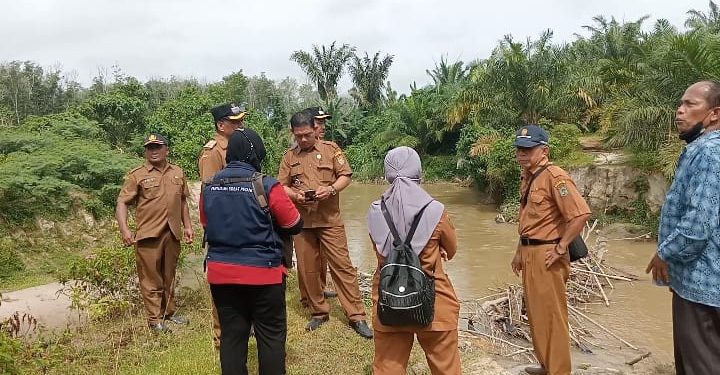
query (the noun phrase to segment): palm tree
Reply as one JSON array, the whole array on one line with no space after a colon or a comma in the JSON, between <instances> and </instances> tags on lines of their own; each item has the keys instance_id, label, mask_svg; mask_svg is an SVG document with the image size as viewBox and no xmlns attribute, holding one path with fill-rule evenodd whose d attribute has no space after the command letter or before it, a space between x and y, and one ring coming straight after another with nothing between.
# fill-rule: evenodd
<instances>
[{"instance_id":1,"label":"palm tree","mask_svg":"<svg viewBox=\"0 0 720 375\"><path fill-rule=\"evenodd\" d=\"M317 85L317 90L320 97L324 102L333 101L337 96L337 85L344 71L345 66L354 55L355 49L347 44L337 47L334 41L329 47L312 45L312 53L304 51L294 51L290 57L290 61L295 61L308 76L310 80Z\"/></svg>"},{"instance_id":2,"label":"palm tree","mask_svg":"<svg viewBox=\"0 0 720 375\"><path fill-rule=\"evenodd\" d=\"M379 108L384 99L384 91L390 67L393 61L393 55L386 55L382 59L378 51L371 60L367 52L364 57L354 56L351 64L349 68L354 86L350 93L356 101L359 107L364 110L375 110Z\"/></svg>"},{"instance_id":3,"label":"palm tree","mask_svg":"<svg viewBox=\"0 0 720 375\"><path fill-rule=\"evenodd\" d=\"M464 82L467 78L470 68L469 66L464 66L464 62L460 61L450 64L446 61L445 56L441 56L440 64L435 64L434 70L426 70L426 72L433 80L435 87L438 88L448 86L454 86Z\"/></svg>"},{"instance_id":4,"label":"palm tree","mask_svg":"<svg viewBox=\"0 0 720 375\"><path fill-rule=\"evenodd\" d=\"M709 3L709 11L706 13L693 9L689 10L686 14L689 16L685 22L685 26L694 30L704 30L713 33L718 33L720 30L720 11L716 3L711 0Z\"/></svg>"},{"instance_id":5,"label":"palm tree","mask_svg":"<svg viewBox=\"0 0 720 375\"><path fill-rule=\"evenodd\" d=\"M635 84L613 94L612 100L603 110L603 125L611 145L638 148L652 151L657 150L676 137L673 121L678 100L689 85L699 80L720 78L720 66L716 63L720 57L720 36L710 33L691 32L683 34L667 34L660 36L660 40L653 42L653 48L649 49L644 60L642 69Z\"/></svg>"},{"instance_id":6,"label":"palm tree","mask_svg":"<svg viewBox=\"0 0 720 375\"><path fill-rule=\"evenodd\" d=\"M567 68L565 56L567 48L550 45L552 33L549 29L536 41L529 40L525 43L515 42L511 36L506 36L488 59L480 62L471 74L469 83L460 89L454 99L449 115L449 123L454 124L464 123L468 119L478 121L494 127L515 129L519 125L539 122L543 119L558 119L565 120L569 111L573 109L576 94L567 90L566 79Z\"/></svg>"}]
</instances>

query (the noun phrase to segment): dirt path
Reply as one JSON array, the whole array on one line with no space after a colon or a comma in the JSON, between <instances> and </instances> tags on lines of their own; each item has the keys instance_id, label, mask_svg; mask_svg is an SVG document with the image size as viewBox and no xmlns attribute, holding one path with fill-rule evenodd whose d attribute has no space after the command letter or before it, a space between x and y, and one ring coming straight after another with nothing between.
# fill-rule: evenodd
<instances>
[{"instance_id":1,"label":"dirt path","mask_svg":"<svg viewBox=\"0 0 720 375\"><path fill-rule=\"evenodd\" d=\"M69 326L76 326L85 322L87 318L87 315L71 309L71 302L68 297L57 292L62 289L62 285L58 283L53 283L29 288L16 291L3 293L0 308L0 321L18 312L21 318L24 314L32 315L37 321L40 326L52 330L65 328Z\"/></svg>"}]
</instances>

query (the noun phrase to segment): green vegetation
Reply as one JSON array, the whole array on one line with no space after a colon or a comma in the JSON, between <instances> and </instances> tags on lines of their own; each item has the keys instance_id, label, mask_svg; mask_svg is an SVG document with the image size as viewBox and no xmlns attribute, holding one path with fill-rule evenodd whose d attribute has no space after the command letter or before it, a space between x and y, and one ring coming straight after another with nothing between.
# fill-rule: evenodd
<instances>
[{"instance_id":1,"label":"green vegetation","mask_svg":"<svg viewBox=\"0 0 720 375\"><path fill-rule=\"evenodd\" d=\"M109 319L94 320L86 326L69 330L59 334L41 333L40 338L33 342L25 342L9 333L9 326L0 325L0 365L0 373L19 374L41 373L50 374L89 374L94 373L151 374L162 373L185 374L210 374L219 372L219 357L212 345L211 330L210 295L202 279L199 290L183 288L179 294L180 311L190 318L191 324L187 326L172 326L173 333L169 335L156 335L147 330L140 304L129 303ZM287 347L288 374L321 374L331 368L342 374L370 373L373 351L372 342L358 336L347 324L340 307L335 301L332 305L331 320L320 330L310 333L304 329L308 319L307 311L300 304L295 274L288 278L288 340ZM255 340L250 340L249 369L255 369L257 365ZM410 361L411 365L425 361L420 349L416 346ZM115 261L125 263L123 255L116 255Z\"/></svg>"},{"instance_id":2,"label":"green vegetation","mask_svg":"<svg viewBox=\"0 0 720 375\"><path fill-rule=\"evenodd\" d=\"M178 327L174 336L154 336L147 330L138 308L132 251L117 247L116 229L102 222L109 220L125 173L142 162L141 140L151 130L164 134L171 141L171 160L183 167L191 179L196 178L199 149L215 133L209 109L223 102L245 102L250 110L245 124L261 133L268 150L263 172L276 175L281 154L292 143L287 120L293 112L318 104L334 115L327 128L327 137L344 148L358 180L373 181L382 177L384 156L389 149L402 145L416 148L424 162L425 181L470 180L497 199L507 220L518 212L520 171L512 144L517 127L534 122L551 131L551 159L565 168L589 165L592 156L583 152L578 138L587 136L601 139L605 147L625 149L633 166L671 178L683 144L676 138L673 122L676 102L688 85L702 79L720 79L720 11L713 1L707 11L689 10L683 30L662 19L648 26L646 17L625 23L599 15L570 43L554 43L552 30L522 41L507 34L490 54L469 62L441 60L426 72L433 82L420 88L414 83L407 94L398 95L387 80L392 72L392 54L361 52L349 44L313 45L310 51L295 51L289 56L306 74L311 84L301 84L295 79L271 80L263 74L251 77L238 70L213 83L201 83L194 79L154 79L144 82L124 74L118 66L100 74L85 88L58 69L47 70L28 60L0 63L0 292L62 279L83 281L66 285L75 305L91 310L94 320L86 327L26 343L8 321L0 323L0 373L217 373L217 358L210 344L209 299L207 293L187 289L182 292L183 307L194 323L189 327ZM344 325L341 310L334 305L332 322L316 333L304 333L306 318L291 278L288 289L289 323L288 361L290 373L311 374L332 370L339 373L369 372L372 344L357 337ZM641 196L627 207L600 215L601 219L629 221L655 231L658 220L644 201L648 181L637 180L636 187ZM354 87L346 94L338 93L337 85L346 73ZM416 349L411 362L423 360Z\"/></svg>"}]
</instances>

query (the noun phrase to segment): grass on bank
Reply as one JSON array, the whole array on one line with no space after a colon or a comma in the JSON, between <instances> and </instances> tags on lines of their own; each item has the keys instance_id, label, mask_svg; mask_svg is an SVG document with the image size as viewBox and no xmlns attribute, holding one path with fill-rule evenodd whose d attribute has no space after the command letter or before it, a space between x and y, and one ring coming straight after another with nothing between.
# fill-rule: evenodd
<instances>
[{"instance_id":1,"label":"grass on bank","mask_svg":"<svg viewBox=\"0 0 720 375\"><path fill-rule=\"evenodd\" d=\"M187 326L171 325L173 334L157 335L147 330L141 310L130 311L110 321L96 322L25 344L26 348L16 354L18 374L188 374L219 374L219 356L212 345L211 330L210 296L204 286L198 289L182 288L179 294L180 313L190 318L191 324ZM331 302L332 309L330 321L317 331L307 333L304 328L309 318L307 311L300 304L295 273L288 278L287 300L288 326L287 355L287 370L289 374L307 375L327 373L346 374L370 374L374 348L372 340L362 339L349 327L336 299ZM248 365L250 373L257 374L255 341L251 338ZM425 360L421 350L416 343L409 365L423 367Z\"/></svg>"}]
</instances>

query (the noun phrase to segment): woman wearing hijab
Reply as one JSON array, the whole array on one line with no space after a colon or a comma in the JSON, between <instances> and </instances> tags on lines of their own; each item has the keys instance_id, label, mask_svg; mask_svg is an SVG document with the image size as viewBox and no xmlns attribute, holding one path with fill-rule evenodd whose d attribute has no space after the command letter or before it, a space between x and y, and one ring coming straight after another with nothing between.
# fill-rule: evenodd
<instances>
[{"instance_id":1,"label":"woman wearing hijab","mask_svg":"<svg viewBox=\"0 0 720 375\"><path fill-rule=\"evenodd\" d=\"M443 205L434 199L420 186L421 172L421 161L414 149L407 147L399 147L390 151L385 158L385 178L391 185L383 195L389 214L400 236L404 240L417 213L426 206L411 243L413 251L418 254L423 270L429 275L435 275L435 311L433 321L427 326L414 326L392 327L383 325L375 312L373 321L375 353L373 368L373 375L386 375L405 374L415 335L423 349L432 374L452 375L461 373L460 357L458 347L458 333L459 303L453 287L443 268L443 260L453 259L457 249L457 240L454 227ZM368 224L370 235L378 260L378 266L373 279L373 309L377 312L378 300L379 274L387 256L394 248L392 235L381 210L379 199L371 205L368 215Z\"/></svg>"},{"instance_id":2,"label":"woman wearing hijab","mask_svg":"<svg viewBox=\"0 0 720 375\"><path fill-rule=\"evenodd\" d=\"M262 176L263 190L267 193L265 198L257 196L251 179L261 170L261 163L265 156L265 148L259 135L250 129L237 130L229 140L226 158L228 163L226 168L217 173L204 187L200 218L206 221L206 233L208 245L207 264L207 277L222 329L221 334L220 355L222 375L248 374L247 363L248 341L252 325L257 339L259 373L263 375L276 375L285 374L285 346L287 331L285 296L285 276L287 272L282 263L283 244L278 231L293 234L299 233L302 228L302 218L278 181L268 176ZM259 203L264 199L268 200L266 209Z\"/></svg>"}]
</instances>

